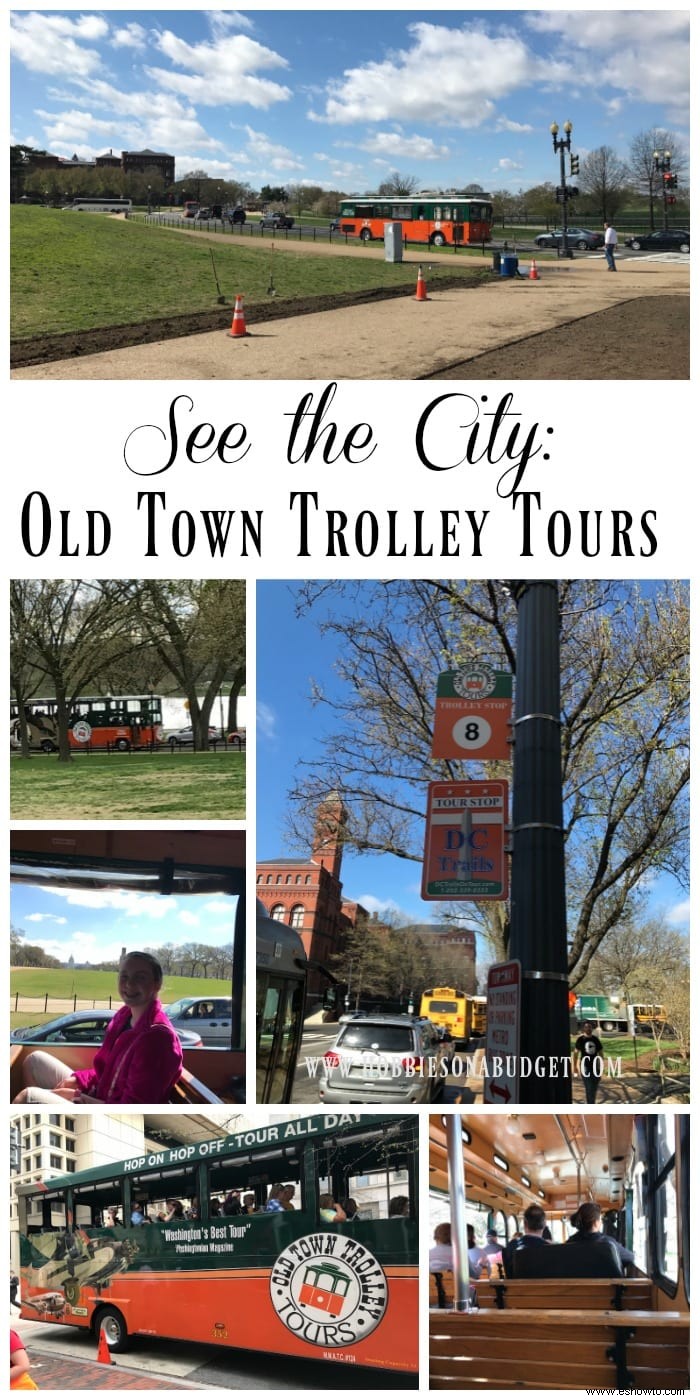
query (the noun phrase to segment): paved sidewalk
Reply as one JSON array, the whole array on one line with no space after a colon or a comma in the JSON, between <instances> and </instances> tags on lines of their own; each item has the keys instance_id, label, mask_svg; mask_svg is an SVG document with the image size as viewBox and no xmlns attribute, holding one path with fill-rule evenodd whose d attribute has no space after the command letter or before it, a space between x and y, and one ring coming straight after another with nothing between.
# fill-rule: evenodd
<instances>
[{"instance_id":1,"label":"paved sidewalk","mask_svg":"<svg viewBox=\"0 0 700 1400\"><path fill-rule=\"evenodd\" d=\"M163 1389L189 1390L202 1388L190 1383L184 1384L167 1377L126 1369L118 1364L112 1365L89 1363L31 1348L32 1376L40 1390L66 1391L127 1390L141 1391Z\"/></svg>"}]
</instances>

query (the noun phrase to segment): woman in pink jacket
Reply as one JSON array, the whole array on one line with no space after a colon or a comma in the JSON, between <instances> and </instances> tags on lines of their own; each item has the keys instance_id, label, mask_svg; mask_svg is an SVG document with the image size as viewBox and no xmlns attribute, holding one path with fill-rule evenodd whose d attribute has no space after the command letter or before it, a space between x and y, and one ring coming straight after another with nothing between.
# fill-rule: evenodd
<instances>
[{"instance_id":1,"label":"woman in pink jacket","mask_svg":"<svg viewBox=\"0 0 700 1400\"><path fill-rule=\"evenodd\" d=\"M119 994L124 1004L111 1020L103 1043L96 1053L92 1068L67 1074L67 1067L57 1058L43 1051L32 1052L23 1064L25 1087L14 1101L18 1103L40 1103L67 1100L77 1103L150 1104L168 1102L169 1092L181 1074L182 1050L177 1034L165 1014L158 997L163 978L162 968L156 959L145 952L126 954L119 966Z\"/></svg>"}]
</instances>

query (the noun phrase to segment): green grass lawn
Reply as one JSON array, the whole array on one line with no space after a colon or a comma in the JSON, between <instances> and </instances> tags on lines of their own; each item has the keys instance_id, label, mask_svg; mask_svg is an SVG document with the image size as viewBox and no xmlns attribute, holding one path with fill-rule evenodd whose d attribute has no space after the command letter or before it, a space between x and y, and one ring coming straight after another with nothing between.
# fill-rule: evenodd
<instances>
[{"instance_id":1,"label":"green grass lawn","mask_svg":"<svg viewBox=\"0 0 700 1400\"><path fill-rule=\"evenodd\" d=\"M211 248L222 293L232 303L235 294L245 293L247 308L270 300L269 285L274 284L276 302L333 294L415 284L416 264L388 264L368 257L284 256L284 238L277 235L273 254L271 237L231 236L230 240L216 243L145 222L13 204L11 208L11 336L16 339L123 324L133 324L164 316L216 309L218 295L212 269ZM460 271L475 273L468 260L454 256L454 267L432 267L431 284Z\"/></svg>"},{"instance_id":2,"label":"green grass lawn","mask_svg":"<svg viewBox=\"0 0 700 1400\"><path fill-rule=\"evenodd\" d=\"M603 1049L603 1057L613 1059L621 1058L624 1068L634 1070L635 1064L634 1041L632 1035L601 1035L600 1038ZM642 1067L651 1069L651 1058L656 1059L658 1054L657 1047L652 1036L636 1036L637 1059ZM666 1058L671 1057L678 1048L676 1042L669 1040L661 1040L660 1045L661 1052Z\"/></svg>"},{"instance_id":3,"label":"green grass lawn","mask_svg":"<svg viewBox=\"0 0 700 1400\"><path fill-rule=\"evenodd\" d=\"M79 755L69 764L59 763L55 756L34 755L30 760L12 758L10 766L11 818L22 820L199 819L234 820L245 818L245 753L231 752L190 753L178 751L173 754Z\"/></svg>"},{"instance_id":4,"label":"green grass lawn","mask_svg":"<svg viewBox=\"0 0 700 1400\"><path fill-rule=\"evenodd\" d=\"M51 1009L51 1000L45 1012L43 999L47 996L52 1000L77 998L78 1002L94 1000L103 1006L112 997L112 1006L118 1008L121 1004L116 989L116 973L86 969L14 968L10 974L11 1012L10 1016L11 1030L42 1024L65 1013L64 1009ZM231 983L225 979L184 977L166 974L159 998L165 1006L184 996L231 996ZM37 1010L14 1010L16 995L37 999Z\"/></svg>"}]
</instances>

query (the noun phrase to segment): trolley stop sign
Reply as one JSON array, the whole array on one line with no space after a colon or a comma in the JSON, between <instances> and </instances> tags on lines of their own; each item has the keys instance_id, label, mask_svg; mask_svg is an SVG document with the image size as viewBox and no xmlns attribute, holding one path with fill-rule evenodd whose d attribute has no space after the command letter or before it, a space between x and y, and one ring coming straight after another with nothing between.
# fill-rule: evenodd
<instances>
[{"instance_id":1,"label":"trolley stop sign","mask_svg":"<svg viewBox=\"0 0 700 1400\"><path fill-rule=\"evenodd\" d=\"M505 900L508 893L508 869L505 851L505 830L508 801L508 783L500 779L480 782L459 782L437 781L429 784L422 886L422 897L427 900L482 899Z\"/></svg>"},{"instance_id":2,"label":"trolley stop sign","mask_svg":"<svg viewBox=\"0 0 700 1400\"><path fill-rule=\"evenodd\" d=\"M512 714L512 673L495 670L488 664L475 661L457 669L441 673L438 678L432 750L433 758L484 759L512 759L509 737Z\"/></svg>"},{"instance_id":3,"label":"trolley stop sign","mask_svg":"<svg viewBox=\"0 0 700 1400\"><path fill-rule=\"evenodd\" d=\"M485 1046L484 1103L505 1104L519 1101L519 1033L521 978L520 961L514 960L507 963L492 966L488 971L487 994L487 1025Z\"/></svg>"}]
</instances>

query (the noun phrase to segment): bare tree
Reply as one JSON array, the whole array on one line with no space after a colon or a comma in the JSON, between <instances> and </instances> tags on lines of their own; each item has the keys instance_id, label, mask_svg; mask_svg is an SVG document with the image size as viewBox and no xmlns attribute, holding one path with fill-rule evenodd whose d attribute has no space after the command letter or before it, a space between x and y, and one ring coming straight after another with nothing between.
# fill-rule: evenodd
<instances>
[{"instance_id":1,"label":"bare tree","mask_svg":"<svg viewBox=\"0 0 700 1400\"><path fill-rule=\"evenodd\" d=\"M663 187L661 175L656 167L655 154L664 155L667 151L671 158L671 169L681 178L687 172L688 164L687 157L674 134L661 128L653 128L640 132L631 139L628 164L631 174L638 189L648 197L650 229L654 230L655 199L661 195Z\"/></svg>"},{"instance_id":2,"label":"bare tree","mask_svg":"<svg viewBox=\"0 0 700 1400\"><path fill-rule=\"evenodd\" d=\"M409 196L417 191L420 183L417 177L409 174L402 174L396 171L380 183L378 190L379 195L396 196Z\"/></svg>"},{"instance_id":3,"label":"bare tree","mask_svg":"<svg viewBox=\"0 0 700 1400\"><path fill-rule=\"evenodd\" d=\"M560 583L562 679L562 749L571 981L576 986L586 974L592 955L628 911L648 872L665 870L684 880L688 856L688 599L685 585L667 581L649 587L627 582L580 580ZM515 672L516 607L506 587L498 582L405 581L370 584L308 584L299 590L299 609L322 613L321 630L337 639L336 669L342 688L339 696L326 697L321 684L314 684L313 699L333 712L337 726L320 745L319 757L304 760L292 797L292 839L307 847L317 804L330 787L341 789L350 811L345 840L358 851L388 852L418 862L421 858L427 780L465 776L462 763L430 759L436 675L476 655ZM507 904L476 904L469 908L499 958L507 955L510 930ZM485 765L483 776L508 776L509 765Z\"/></svg>"},{"instance_id":4,"label":"bare tree","mask_svg":"<svg viewBox=\"0 0 700 1400\"><path fill-rule=\"evenodd\" d=\"M590 152L583 162L579 179L580 188L593 199L600 210L604 220L612 220L620 207L625 194L630 175L626 165L609 146L601 146Z\"/></svg>"}]
</instances>

